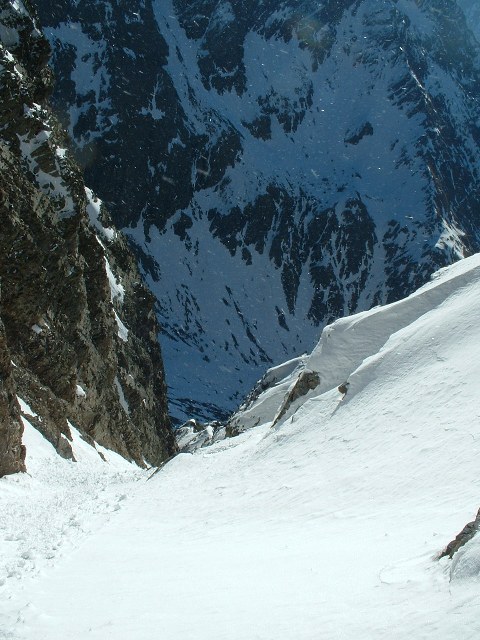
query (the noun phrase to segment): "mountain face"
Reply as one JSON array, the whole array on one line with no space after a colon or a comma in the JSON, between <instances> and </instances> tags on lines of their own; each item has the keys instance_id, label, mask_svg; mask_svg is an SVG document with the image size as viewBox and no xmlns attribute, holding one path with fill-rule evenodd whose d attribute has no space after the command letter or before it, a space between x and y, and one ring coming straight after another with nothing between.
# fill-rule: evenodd
<instances>
[{"instance_id":1,"label":"mountain face","mask_svg":"<svg viewBox=\"0 0 480 640\"><path fill-rule=\"evenodd\" d=\"M221 417L233 408L266 368L310 350L324 325L337 317L401 298L426 281L434 270L480 249L479 180L480 104L480 45L473 31L477 7L471 0L440 0L435 3L401 0L382 4L374 0L193 0L35 1L53 51L53 65L58 79L54 96L55 107L69 132L88 182L107 204L116 223L128 236L156 300L174 416Z\"/></svg>"},{"instance_id":2,"label":"mountain face","mask_svg":"<svg viewBox=\"0 0 480 640\"><path fill-rule=\"evenodd\" d=\"M53 445L62 456L72 458L71 429L76 427L90 444L99 443L143 465L145 460L155 465L176 451L167 412L163 366L157 338L158 328L151 295L142 284L135 259L123 237L115 230L101 201L84 184L82 175L66 147L65 135L50 110L48 100L53 84L52 72L47 66L50 48L34 20L28 3L3 1L0 6L0 262L0 475L24 470L25 449L22 443L22 425L28 419Z\"/></svg>"}]
</instances>

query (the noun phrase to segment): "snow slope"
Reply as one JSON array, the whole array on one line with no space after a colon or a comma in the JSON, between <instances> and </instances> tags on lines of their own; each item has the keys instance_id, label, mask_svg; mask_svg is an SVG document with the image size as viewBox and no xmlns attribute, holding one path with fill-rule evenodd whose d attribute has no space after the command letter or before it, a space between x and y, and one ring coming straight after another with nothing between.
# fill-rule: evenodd
<instances>
[{"instance_id":1,"label":"snow slope","mask_svg":"<svg viewBox=\"0 0 480 640\"><path fill-rule=\"evenodd\" d=\"M405 301L346 318L325 329L320 343L306 364L322 374L320 386L273 428L269 422L193 454L180 454L149 481L139 481L125 506L76 539L69 554L58 558L35 575L6 579L0 601L0 638L12 640L142 640L156 636L166 640L234 640L403 639L468 640L478 637L480 544L474 537L452 561L434 558L478 509L478 461L480 444L479 371L480 256L474 256L440 272L431 283ZM3 505L14 488L17 505L28 500L27 488L15 476L1 481ZM337 389L337 384L348 379L351 384L345 397ZM278 407L286 390L278 394ZM91 496L91 508L99 502Z\"/></svg>"}]
</instances>

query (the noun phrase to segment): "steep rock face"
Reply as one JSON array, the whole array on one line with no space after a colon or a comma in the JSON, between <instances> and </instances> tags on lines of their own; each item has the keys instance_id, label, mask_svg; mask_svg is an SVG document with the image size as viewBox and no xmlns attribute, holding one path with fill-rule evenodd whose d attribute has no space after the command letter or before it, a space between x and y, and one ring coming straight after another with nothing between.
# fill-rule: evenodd
<instances>
[{"instance_id":1,"label":"steep rock face","mask_svg":"<svg viewBox=\"0 0 480 640\"><path fill-rule=\"evenodd\" d=\"M145 461L156 464L176 451L167 412L163 366L157 339L158 327L151 294L145 289L126 241L111 225L102 203L84 185L82 175L67 151L63 132L50 111L47 102L53 79L47 65L50 47L34 23L28 3L2 1L0 13L0 215L2 232L0 236L1 321L0 344L2 376L1 405L2 451L11 452L11 461L0 458L0 475L23 468L18 406L12 399L15 392L21 400L22 420L28 419L64 456L73 457L69 442L73 426L89 441L100 443L141 464Z\"/></svg>"},{"instance_id":2,"label":"steep rock face","mask_svg":"<svg viewBox=\"0 0 480 640\"><path fill-rule=\"evenodd\" d=\"M3 324L0 319L0 476L25 470L25 450L22 445L22 428L19 410L15 396L15 386L12 375L12 366L10 353L8 347Z\"/></svg>"},{"instance_id":3,"label":"steep rock face","mask_svg":"<svg viewBox=\"0 0 480 640\"><path fill-rule=\"evenodd\" d=\"M54 65L59 78L54 101L69 130L90 181L135 246L143 270L158 301L158 313L164 328L163 347L171 381L172 410L179 417L221 415L234 407L266 367L311 349L322 326L334 318L402 297L421 285L435 269L480 249L478 205L480 118L480 47L471 29L475 2L443 0L434 4L410 0L382 3L371 0L263 0L139 0L124 2L62 0L57 4L35 0L54 50Z\"/></svg>"}]
</instances>

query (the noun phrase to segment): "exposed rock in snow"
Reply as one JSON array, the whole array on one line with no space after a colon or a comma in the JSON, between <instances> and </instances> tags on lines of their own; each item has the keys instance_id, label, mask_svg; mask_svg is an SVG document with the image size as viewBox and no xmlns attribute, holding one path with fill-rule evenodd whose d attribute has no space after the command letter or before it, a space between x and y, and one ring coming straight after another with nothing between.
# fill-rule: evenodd
<instances>
[{"instance_id":1,"label":"exposed rock in snow","mask_svg":"<svg viewBox=\"0 0 480 640\"><path fill-rule=\"evenodd\" d=\"M450 574L452 582L457 584L460 582L467 583L472 580L478 584L480 580L480 537L475 535L478 531L478 525L475 532L469 531L464 542L457 551L453 557Z\"/></svg>"},{"instance_id":2,"label":"exposed rock in snow","mask_svg":"<svg viewBox=\"0 0 480 640\"><path fill-rule=\"evenodd\" d=\"M197 450L211 445L215 442L225 439L226 435L225 426L218 422L214 422L203 424L193 419L191 419L176 429L175 433L178 446L181 453L192 453Z\"/></svg>"},{"instance_id":3,"label":"exposed rock in snow","mask_svg":"<svg viewBox=\"0 0 480 640\"><path fill-rule=\"evenodd\" d=\"M226 431L227 436L236 435L245 430L258 425L265 419L272 420L279 408L279 397L283 396L294 385L305 368L308 357L305 355L269 369L263 377L259 380L254 388L248 395L237 411L227 420Z\"/></svg>"},{"instance_id":4,"label":"exposed rock in snow","mask_svg":"<svg viewBox=\"0 0 480 640\"><path fill-rule=\"evenodd\" d=\"M315 371L304 370L299 375L280 408L279 412L275 418L274 423L275 424L285 415L292 405L295 402L301 398L304 398L310 392L315 390L320 384L320 375Z\"/></svg>"},{"instance_id":5,"label":"exposed rock in snow","mask_svg":"<svg viewBox=\"0 0 480 640\"><path fill-rule=\"evenodd\" d=\"M468 523L456 537L446 547L442 552L439 557L440 558L447 556L451 559L457 551L473 538L477 533L480 527L480 509L479 509L474 520ZM477 568L477 572L480 578L480 563ZM464 570L458 568L457 570L458 574Z\"/></svg>"}]
</instances>

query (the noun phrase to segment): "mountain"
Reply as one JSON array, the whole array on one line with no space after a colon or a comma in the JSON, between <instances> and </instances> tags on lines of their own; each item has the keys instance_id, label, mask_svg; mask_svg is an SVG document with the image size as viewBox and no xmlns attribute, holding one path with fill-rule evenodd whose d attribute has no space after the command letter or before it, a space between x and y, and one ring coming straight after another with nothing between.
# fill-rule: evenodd
<instances>
[{"instance_id":1,"label":"mountain","mask_svg":"<svg viewBox=\"0 0 480 640\"><path fill-rule=\"evenodd\" d=\"M2 1L0 13L0 262L0 475L24 470L25 449L21 434L26 424L33 424L64 457L73 459L72 432L78 430L92 446L103 445L136 462L157 464L177 451L167 411L164 371L157 336L159 329L150 292L143 286L135 259L122 235L116 231L102 202L84 184L82 174L69 153L65 134L48 106L53 83L52 71L47 67L50 49L36 22L28 2Z\"/></svg>"},{"instance_id":2,"label":"mountain","mask_svg":"<svg viewBox=\"0 0 480 640\"><path fill-rule=\"evenodd\" d=\"M58 79L54 96L55 107L69 132L88 182L107 204L115 221L131 242L149 286L156 296L173 415L178 419L226 417L267 368L311 350L323 326L338 317L402 298L425 282L433 271L480 249L478 193L479 187L480 95L480 56L475 1L459 0L379 2L375 0L132 0L113 3L102 0L61 0L55 3L35 0L54 53L52 62Z\"/></svg>"},{"instance_id":3,"label":"mountain","mask_svg":"<svg viewBox=\"0 0 480 640\"><path fill-rule=\"evenodd\" d=\"M318 374L319 385L300 398L278 420L280 409L296 385L292 362L269 377L284 377L262 395L272 403L256 401L257 427L191 454L179 454L154 476L111 457L109 466L87 456L92 451L74 437L73 446L79 462L74 466L56 456L51 446L38 436L26 456L33 478L22 474L0 480L0 509L4 534L0 539L0 624L8 640L101 640L142 640L158 628L167 640L183 638L230 640L348 638L360 640L408 639L447 640L472 639L478 636L478 582L480 575L480 535L473 536L450 558L441 554L478 509L479 373L480 255L475 255L438 272L428 284L404 300L344 318L326 327L317 346L305 359L304 370ZM34 441L35 429L27 428L26 436ZM48 518L40 516L47 506Z\"/></svg>"}]
</instances>

